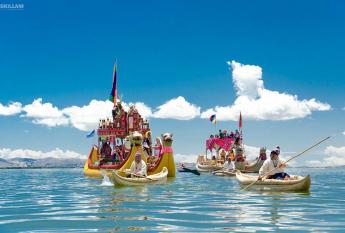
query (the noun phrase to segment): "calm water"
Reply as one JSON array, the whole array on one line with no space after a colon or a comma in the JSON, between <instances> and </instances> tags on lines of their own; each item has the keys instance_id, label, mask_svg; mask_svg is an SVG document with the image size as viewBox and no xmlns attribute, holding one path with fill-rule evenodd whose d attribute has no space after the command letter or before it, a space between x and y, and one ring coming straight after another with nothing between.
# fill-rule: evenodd
<instances>
[{"instance_id":1,"label":"calm water","mask_svg":"<svg viewBox=\"0 0 345 233\"><path fill-rule=\"evenodd\" d=\"M195 231L229 231L233 232L278 231L345 232L345 169L337 169L330 171L322 169L289 169L291 173L304 175L308 173L312 174L312 186L310 194L240 192L235 178L215 177L204 173L200 177L186 173L179 173L175 179L171 180L164 186L149 186L134 188L118 188L101 186L101 180L84 178L81 169L38 169L36 170L0 170L0 232L95 232L144 231L148 232L167 231L173 232L178 231L188 232Z\"/></svg>"}]
</instances>

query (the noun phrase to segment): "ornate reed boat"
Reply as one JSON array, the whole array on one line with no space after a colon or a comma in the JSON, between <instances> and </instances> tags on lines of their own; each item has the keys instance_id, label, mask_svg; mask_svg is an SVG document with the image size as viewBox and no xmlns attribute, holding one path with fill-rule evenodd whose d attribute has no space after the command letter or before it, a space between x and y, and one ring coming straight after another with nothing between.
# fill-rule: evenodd
<instances>
[{"instance_id":1,"label":"ornate reed boat","mask_svg":"<svg viewBox=\"0 0 345 233\"><path fill-rule=\"evenodd\" d=\"M149 122L142 117L134 105L129 107L127 112L122 105L122 101L117 101L116 96L116 65L115 63L113 82L113 87L111 92L110 99L114 104L112 111L112 118L102 119L99 122L99 126L97 130L98 141L97 145L93 145L84 166L84 174L88 176L98 177L102 177L102 171L105 170L108 175L111 175L111 171L116 170L129 168L134 159L136 152L140 151L143 160L148 163L148 174L151 175L159 173L166 167L168 171L168 177L175 177L176 169L173 155L172 144L172 134L168 133L162 135L162 145L159 150L159 155L153 155L152 152L153 147Z\"/></svg>"}]
</instances>

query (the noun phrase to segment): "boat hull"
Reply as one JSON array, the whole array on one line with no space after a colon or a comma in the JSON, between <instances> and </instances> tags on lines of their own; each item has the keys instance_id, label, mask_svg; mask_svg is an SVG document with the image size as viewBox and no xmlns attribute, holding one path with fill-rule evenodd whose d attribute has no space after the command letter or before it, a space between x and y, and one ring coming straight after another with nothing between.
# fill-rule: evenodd
<instances>
[{"instance_id":1,"label":"boat hull","mask_svg":"<svg viewBox=\"0 0 345 233\"><path fill-rule=\"evenodd\" d=\"M298 178L295 180L284 180L270 179L266 179L261 181L257 181L254 185L251 186L247 189L253 190L266 191L289 192L308 192L310 188L311 182L310 174L305 177L299 176L294 176ZM240 172L236 172L236 178L241 186L245 187L251 184L257 180L259 176L252 176L244 174Z\"/></svg>"}]
</instances>

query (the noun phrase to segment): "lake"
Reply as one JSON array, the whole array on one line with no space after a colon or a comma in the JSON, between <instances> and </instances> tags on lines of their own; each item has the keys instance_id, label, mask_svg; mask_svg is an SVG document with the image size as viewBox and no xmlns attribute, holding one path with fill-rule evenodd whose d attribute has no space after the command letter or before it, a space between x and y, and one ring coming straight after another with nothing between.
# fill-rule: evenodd
<instances>
[{"instance_id":1,"label":"lake","mask_svg":"<svg viewBox=\"0 0 345 233\"><path fill-rule=\"evenodd\" d=\"M133 231L144 232L197 232L265 232L269 231L290 232L345 232L345 169L337 168L333 169L291 168L287 170L290 174L311 175L312 181L310 193L306 194L294 193L262 193L250 191L240 191L239 186L235 178L227 177L216 177L209 174L198 176L188 173L177 173L176 179L170 179L166 184L137 187L125 187L101 186L101 180L84 177L81 169L0 169L1 186L0 190L0 232L129 232Z\"/></svg>"}]
</instances>

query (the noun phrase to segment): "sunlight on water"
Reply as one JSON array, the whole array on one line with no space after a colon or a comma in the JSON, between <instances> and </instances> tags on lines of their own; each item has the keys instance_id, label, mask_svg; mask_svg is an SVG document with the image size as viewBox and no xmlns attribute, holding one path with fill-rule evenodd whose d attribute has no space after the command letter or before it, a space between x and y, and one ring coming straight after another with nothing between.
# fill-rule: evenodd
<instances>
[{"instance_id":1,"label":"sunlight on water","mask_svg":"<svg viewBox=\"0 0 345 233\"><path fill-rule=\"evenodd\" d=\"M310 193L306 194L292 193L264 193L239 191L239 186L234 178L226 177L217 177L207 174L197 176L187 173L178 173L176 179L169 179L165 185L156 185L137 187L105 187L101 184L108 182L107 178L99 179L93 179L85 178L80 169L35 169L31 170L0 170L2 181L0 197L0 232L107 232L138 231L155 232L159 231L208 232L212 231L239 232L272 231L301 231L316 232L343 231L345 219L345 191L344 170L336 169L332 171L320 169L290 169L290 173L305 175L309 173L312 177L312 184Z\"/></svg>"}]
</instances>

